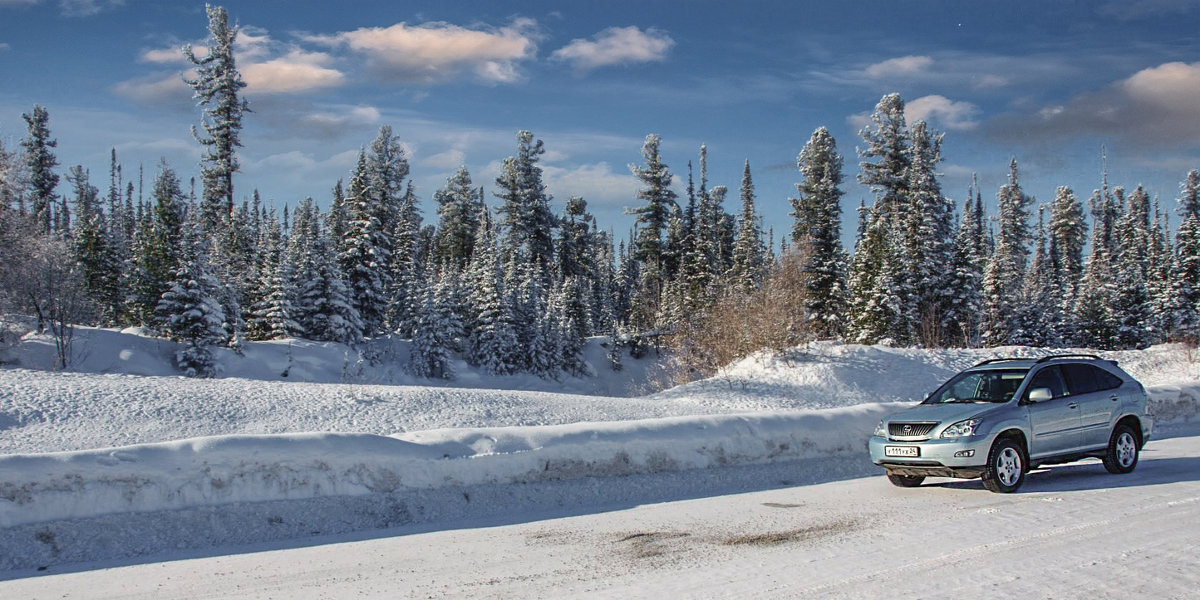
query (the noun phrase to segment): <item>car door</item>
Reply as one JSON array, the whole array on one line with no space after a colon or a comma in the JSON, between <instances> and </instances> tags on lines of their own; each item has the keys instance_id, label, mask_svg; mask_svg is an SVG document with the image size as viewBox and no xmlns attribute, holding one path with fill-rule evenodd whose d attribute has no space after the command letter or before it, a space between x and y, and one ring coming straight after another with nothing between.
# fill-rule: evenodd
<instances>
[{"instance_id":1,"label":"car door","mask_svg":"<svg viewBox=\"0 0 1200 600\"><path fill-rule=\"evenodd\" d=\"M1024 404L1029 418L1031 435L1030 444L1030 457L1037 458L1069 452L1079 447L1081 421L1078 406L1067 394L1067 388L1061 372L1058 366L1052 365L1043 368L1034 375L1025 392ZM1053 396L1051 399L1037 402L1028 402L1028 392L1038 388L1049 388Z\"/></svg>"},{"instance_id":2,"label":"car door","mask_svg":"<svg viewBox=\"0 0 1200 600\"><path fill-rule=\"evenodd\" d=\"M1121 379L1097 366L1079 363L1062 365L1063 372L1071 398L1079 405L1081 422L1081 446L1085 448L1099 448L1107 445L1114 413L1120 406L1120 393Z\"/></svg>"}]
</instances>

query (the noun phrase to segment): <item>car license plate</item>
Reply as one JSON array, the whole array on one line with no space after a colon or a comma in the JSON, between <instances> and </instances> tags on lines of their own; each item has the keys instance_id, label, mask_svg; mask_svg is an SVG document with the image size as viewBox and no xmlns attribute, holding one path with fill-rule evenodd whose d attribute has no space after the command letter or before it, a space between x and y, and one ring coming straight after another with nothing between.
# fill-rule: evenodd
<instances>
[{"instance_id":1,"label":"car license plate","mask_svg":"<svg viewBox=\"0 0 1200 600\"><path fill-rule=\"evenodd\" d=\"M920 448L916 446L885 446L885 456L890 457L920 457Z\"/></svg>"}]
</instances>

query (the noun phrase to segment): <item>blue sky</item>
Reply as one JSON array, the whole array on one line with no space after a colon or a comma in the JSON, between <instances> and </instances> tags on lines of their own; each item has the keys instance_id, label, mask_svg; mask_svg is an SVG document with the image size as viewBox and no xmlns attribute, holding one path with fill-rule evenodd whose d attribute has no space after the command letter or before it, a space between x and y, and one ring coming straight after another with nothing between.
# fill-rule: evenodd
<instances>
[{"instance_id":1,"label":"blue sky","mask_svg":"<svg viewBox=\"0 0 1200 600\"><path fill-rule=\"evenodd\" d=\"M662 135L664 158L681 183L701 144L708 145L710 182L733 190L726 209L735 213L743 161L750 160L761 213L778 237L791 228L788 203L798 178L794 159L816 127L829 127L846 159L847 240L854 226L852 208L872 193L857 183L859 131L881 95L898 91L907 102L910 121L921 117L944 134L943 192L961 203L973 172L978 173L985 199L993 200L1012 156L1017 158L1025 191L1048 203L1058 185L1070 185L1083 200L1100 184L1100 146L1106 145L1111 183L1131 188L1141 183L1173 210L1180 180L1200 159L1200 2L1177 0L991 2L898 0L857 2L624 0L553 2L298 1L260 0L222 3L241 27L238 58L252 110L243 133L242 171L234 182L240 196L256 188L273 203L294 203L306 195L327 204L330 190L384 123L392 126L409 150L413 177L428 214L433 193L460 164L468 165L476 184L492 190L500 161L515 151L517 130L530 129L547 144L543 165L557 208L571 195L582 195L603 225L624 234L639 183L629 173L647 133ZM105 188L110 148L116 147L127 176L143 163L149 180L163 156L185 177L195 174L199 151L189 132L200 116L181 79L181 44L204 45L207 25L203 3L141 0L0 0L0 138L11 148L26 132L21 116L36 104L47 106L62 168L82 163Z\"/></svg>"}]
</instances>

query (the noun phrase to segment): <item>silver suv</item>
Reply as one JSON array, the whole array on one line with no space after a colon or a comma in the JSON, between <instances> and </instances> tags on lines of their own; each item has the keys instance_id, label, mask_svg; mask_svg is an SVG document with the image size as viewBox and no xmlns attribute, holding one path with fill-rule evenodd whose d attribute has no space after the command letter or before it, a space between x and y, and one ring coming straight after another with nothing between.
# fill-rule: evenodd
<instances>
[{"instance_id":1,"label":"silver suv","mask_svg":"<svg viewBox=\"0 0 1200 600\"><path fill-rule=\"evenodd\" d=\"M1137 466L1139 452L1151 435L1152 419L1146 412L1147 396L1144 387L1112 362L1089 354L1062 354L1039 358L1006 358L984 361L952 377L918 405L882 420L868 443L873 462L886 468L889 481L900 487L917 487L929 476L968 478L981 477L986 488L994 492L1009 493L1019 489L1028 471L1042 465L1064 463L1087 457L1100 458L1109 473L1128 473Z\"/></svg>"}]
</instances>

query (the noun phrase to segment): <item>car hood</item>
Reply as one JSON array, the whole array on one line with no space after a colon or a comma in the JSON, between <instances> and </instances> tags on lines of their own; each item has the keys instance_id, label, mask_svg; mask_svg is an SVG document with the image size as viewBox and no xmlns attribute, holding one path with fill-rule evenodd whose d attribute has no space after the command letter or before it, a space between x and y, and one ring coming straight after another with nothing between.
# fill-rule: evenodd
<instances>
[{"instance_id":1,"label":"car hood","mask_svg":"<svg viewBox=\"0 0 1200 600\"><path fill-rule=\"evenodd\" d=\"M954 403L950 404L918 405L890 416L885 420L891 422L930 422L951 423L970 418L982 414L1000 405L980 403Z\"/></svg>"}]
</instances>

